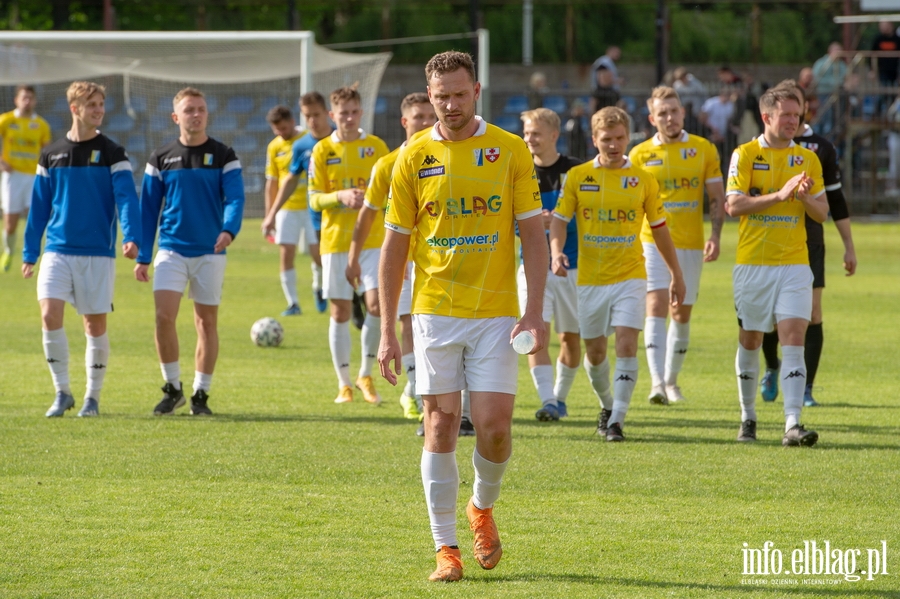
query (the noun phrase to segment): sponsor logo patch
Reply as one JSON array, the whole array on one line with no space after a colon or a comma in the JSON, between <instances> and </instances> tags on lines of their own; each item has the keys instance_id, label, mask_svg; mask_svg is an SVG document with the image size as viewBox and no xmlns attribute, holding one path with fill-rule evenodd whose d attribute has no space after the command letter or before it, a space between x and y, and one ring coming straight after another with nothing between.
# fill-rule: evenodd
<instances>
[{"instance_id":1,"label":"sponsor logo patch","mask_svg":"<svg viewBox=\"0 0 900 599\"><path fill-rule=\"evenodd\" d=\"M418 175L419 179L422 179L435 176L441 176L445 174L445 170L444 166L435 167L418 170Z\"/></svg>"}]
</instances>

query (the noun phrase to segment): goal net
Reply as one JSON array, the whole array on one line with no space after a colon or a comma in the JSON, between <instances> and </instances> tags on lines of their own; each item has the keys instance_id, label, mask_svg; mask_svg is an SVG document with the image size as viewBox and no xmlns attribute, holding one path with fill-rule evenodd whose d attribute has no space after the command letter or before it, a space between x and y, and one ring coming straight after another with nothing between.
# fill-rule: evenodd
<instances>
[{"instance_id":1,"label":"goal net","mask_svg":"<svg viewBox=\"0 0 900 599\"><path fill-rule=\"evenodd\" d=\"M171 121L172 99L178 90L189 85L201 89L205 94L210 112L209 135L233 147L244 168L247 216L263 216L265 148L273 136L265 117L268 110L279 103L291 108L301 123L297 102L301 94L315 89L325 96L338 87L358 83L363 102L363 128L371 132L380 81L390 59L391 53L359 54L335 51L316 45L311 32L69 32L6 32L0 39L0 108L11 109L15 84L35 84L38 98L37 112L50 123L55 139L72 125L64 90L74 80L92 80L107 86L106 115L102 131L127 149L135 167L136 182L139 186L145 163L151 151L178 136L177 126Z\"/></svg>"}]
</instances>

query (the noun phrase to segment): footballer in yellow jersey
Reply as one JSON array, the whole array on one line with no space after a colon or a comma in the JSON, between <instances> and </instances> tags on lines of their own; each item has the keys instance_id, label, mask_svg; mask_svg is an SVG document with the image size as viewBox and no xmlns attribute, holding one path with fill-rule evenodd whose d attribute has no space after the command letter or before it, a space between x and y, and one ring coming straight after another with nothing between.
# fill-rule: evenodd
<instances>
[{"instance_id":1,"label":"footballer in yellow jersey","mask_svg":"<svg viewBox=\"0 0 900 599\"><path fill-rule=\"evenodd\" d=\"M280 135L274 138L267 146L265 174L267 180L271 180L280 185L290 174L289 168L292 160L292 148L294 143L309 133L295 131L291 137L285 138ZM305 210L307 206L307 188L306 173L300 176L297 187L282 206L283 210Z\"/></svg>"},{"instance_id":2,"label":"footballer in yellow jersey","mask_svg":"<svg viewBox=\"0 0 900 599\"><path fill-rule=\"evenodd\" d=\"M473 553L482 568L492 570L503 556L493 510L511 454L511 423L516 390L518 360L511 341L527 353L537 352L545 345L547 334L540 314L548 261L539 190L530 154L523 140L474 116L480 89L471 55L449 51L434 55L425 67L428 97L440 122L401 151L394 169L385 220L386 232L379 269L379 286L383 317L379 360L382 375L394 384L400 367L401 351L394 324L410 237L415 239L414 261L413 322L418 392L422 394L424 444L420 468L438 566L428 580L446 582L459 581L463 575L456 525L456 507L460 484L455 453L462 420L462 390L468 389L476 442L473 492L465 511L474 534ZM519 226L529 294L522 318L516 323L517 306L515 239L515 223Z\"/></svg>"},{"instance_id":3,"label":"footballer in yellow jersey","mask_svg":"<svg viewBox=\"0 0 900 599\"><path fill-rule=\"evenodd\" d=\"M51 132L48 123L34 112L36 97L34 87L24 85L16 88L15 97L15 110L0 115L0 142L2 146L0 157L0 194L4 221L3 236L3 252L0 256L0 268L5 272L9 270L16 245L16 233L19 217L28 213L39 158L41 149L51 142Z\"/></svg>"},{"instance_id":4,"label":"footballer in yellow jersey","mask_svg":"<svg viewBox=\"0 0 900 599\"><path fill-rule=\"evenodd\" d=\"M686 292L680 307L671 306L668 298L669 272L654 243L649 223L645 220L641 233L647 272L647 296L644 335L646 354L651 380L650 403L663 405L685 400L677 381L688 350L692 309L697 300L703 263L717 260L720 249L720 236L724 218L724 189L718 151L708 140L683 131L685 110L676 91L669 86L660 86L653 89L647 103L649 113L648 120L657 130L653 137L635 147L630 155L635 165L651 173L659 183L661 199L681 270L685 280ZM709 198L709 211L712 231L705 243L703 216L704 190Z\"/></svg>"},{"instance_id":5,"label":"footballer in yellow jersey","mask_svg":"<svg viewBox=\"0 0 900 599\"><path fill-rule=\"evenodd\" d=\"M585 343L585 364L588 376L601 405L597 432L611 442L624 441L623 424L637 380L637 337L643 325L646 299L646 275L639 235L643 221L647 219L653 232L653 238L671 274L670 293L673 305L678 306L684 297L684 283L668 229L656 179L648 172L634 166L626 155L631 118L618 107L606 107L594 114L591 121L594 144L599 153L593 161L573 168L569 171L551 223L550 240L553 273L566 277L570 262L564 252L569 220L576 219L579 242L577 278L579 328ZM611 392L607 357L608 337L616 333L616 356L615 385Z\"/></svg>"},{"instance_id":6,"label":"footballer in yellow jersey","mask_svg":"<svg viewBox=\"0 0 900 599\"><path fill-rule=\"evenodd\" d=\"M752 442L756 440L756 420L755 402L759 372L759 351L764 333L776 328L784 351L780 372L784 398L785 432L782 440L783 446L812 446L818 441L818 434L799 424L806 382L804 339L812 310L813 278L808 259L804 218L824 222L828 211L820 162L814 153L793 143L800 126L800 103L793 86L778 85L766 91L760 98L760 110L764 125L764 134L735 150L729 167L726 207L730 215L740 217L737 263L733 271L734 300L739 322L739 342L735 364L741 408L741 425L737 441Z\"/></svg>"}]
</instances>

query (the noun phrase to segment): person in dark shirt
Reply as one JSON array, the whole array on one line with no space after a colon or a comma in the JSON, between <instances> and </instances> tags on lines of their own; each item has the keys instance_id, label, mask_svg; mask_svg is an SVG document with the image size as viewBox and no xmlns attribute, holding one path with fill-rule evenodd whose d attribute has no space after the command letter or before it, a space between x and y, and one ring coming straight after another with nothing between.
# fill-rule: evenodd
<instances>
[{"instance_id":1,"label":"person in dark shirt","mask_svg":"<svg viewBox=\"0 0 900 599\"><path fill-rule=\"evenodd\" d=\"M898 66L900 66L900 56L885 56L872 59L873 70L877 70L880 86L891 87L897 86L898 72ZM871 50L878 52L895 52L900 51L900 38L895 31L894 24L889 21L880 21L879 26L879 34L873 41Z\"/></svg>"},{"instance_id":2,"label":"person in dark shirt","mask_svg":"<svg viewBox=\"0 0 900 599\"><path fill-rule=\"evenodd\" d=\"M596 87L592 92L590 100L590 114L594 114L601 109L610 106L617 106L622 96L618 92L614 87L614 77L613 72L601 64L596 71Z\"/></svg>"},{"instance_id":3,"label":"person in dark shirt","mask_svg":"<svg viewBox=\"0 0 900 599\"><path fill-rule=\"evenodd\" d=\"M150 155L143 179L141 205L144 244L138 257L135 276L138 281L147 282L154 240L159 229L159 246L154 263L154 298L156 309L156 344L164 380L163 397L154 410L155 415L169 415L186 403L180 380L179 353L176 320L185 287L190 283L190 296L194 301L195 325L198 333L194 385L190 411L194 415L210 415L208 395L218 352L217 318L225 271L225 248L231 244L241 228L244 200L241 165L232 148L208 136L206 132L208 115L205 98L199 90L188 87L178 92L173 101L173 120L179 127L179 138L157 149Z\"/></svg>"},{"instance_id":4,"label":"person in dark shirt","mask_svg":"<svg viewBox=\"0 0 900 599\"><path fill-rule=\"evenodd\" d=\"M844 244L843 266L848 277L856 272L857 260L850 225L850 214L843 194L835 147L826 139L812 131L808 124L801 124L798 136L794 138L794 142L816 153L822 165L825 190L831 216ZM825 250L823 225L810 218L805 219L810 268L813 273L813 304L811 320L806 332L804 353L807 373L804 403L807 407L819 405L812 395L813 385L817 372L823 345L822 293L825 286ZM766 372L760 382L763 401L773 401L777 398L780 361L777 354L778 332L771 332L764 335L762 348L766 363ZM809 107L804 90L793 80L787 80L778 85L794 87L805 116Z\"/></svg>"},{"instance_id":5,"label":"person in dark shirt","mask_svg":"<svg viewBox=\"0 0 900 599\"><path fill-rule=\"evenodd\" d=\"M109 355L106 315L113 310L117 220L121 221L123 233L122 253L133 260L138 254L141 236L138 198L135 192L131 164L124 149L98 131L105 113L105 88L95 83L78 81L70 84L66 96L74 122L66 137L46 146L40 154L25 235L22 271L24 278L30 278L41 251L41 240L46 230L44 256L38 276L38 298L41 308L44 352L56 390L56 398L46 417L59 417L74 406L68 373L69 349L63 322L65 302L71 303L83 318L87 342L85 354L87 381L84 404L77 416L90 417L99 415L99 401Z\"/></svg>"}]
</instances>

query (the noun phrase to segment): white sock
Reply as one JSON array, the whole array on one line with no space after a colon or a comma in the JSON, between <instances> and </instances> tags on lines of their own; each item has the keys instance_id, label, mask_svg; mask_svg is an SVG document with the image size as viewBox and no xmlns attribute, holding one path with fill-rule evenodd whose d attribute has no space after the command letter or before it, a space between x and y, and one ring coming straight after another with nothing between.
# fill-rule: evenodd
<instances>
[{"instance_id":1,"label":"white sock","mask_svg":"<svg viewBox=\"0 0 900 599\"><path fill-rule=\"evenodd\" d=\"M622 426L633 394L638 375L638 361L636 357L627 357L625 358L617 358L613 379L614 379L613 388L614 402L611 415L609 421L610 424L617 422Z\"/></svg>"},{"instance_id":2,"label":"white sock","mask_svg":"<svg viewBox=\"0 0 900 599\"><path fill-rule=\"evenodd\" d=\"M415 359L414 351L407 354L402 356L401 360L402 368L406 371L407 381L403 393L409 397L416 397L416 382Z\"/></svg>"},{"instance_id":3,"label":"white sock","mask_svg":"<svg viewBox=\"0 0 900 599\"><path fill-rule=\"evenodd\" d=\"M351 348L351 343L349 325L349 321L342 323L338 323L332 318L329 325L329 344L334 368L338 377L339 387L352 386L349 374L349 367Z\"/></svg>"},{"instance_id":4,"label":"white sock","mask_svg":"<svg viewBox=\"0 0 900 599\"><path fill-rule=\"evenodd\" d=\"M168 383L176 387L180 387L180 381L181 375L179 361L167 363L159 363L164 380Z\"/></svg>"},{"instance_id":5,"label":"white sock","mask_svg":"<svg viewBox=\"0 0 900 599\"><path fill-rule=\"evenodd\" d=\"M756 421L755 401L757 390L757 384L759 372L759 350L748 350L739 343L736 358L736 370L741 408L741 421L751 420Z\"/></svg>"},{"instance_id":6,"label":"white sock","mask_svg":"<svg viewBox=\"0 0 900 599\"><path fill-rule=\"evenodd\" d=\"M45 357L47 361L51 374L54 386L57 392L61 391L71 395L68 366L69 362L69 349L66 335L64 327L52 331L42 330L42 337Z\"/></svg>"},{"instance_id":7,"label":"white sock","mask_svg":"<svg viewBox=\"0 0 900 599\"><path fill-rule=\"evenodd\" d=\"M557 402L553 389L553 367L549 365L536 365L530 369L531 375L536 389L543 405L551 404L555 406Z\"/></svg>"},{"instance_id":8,"label":"white sock","mask_svg":"<svg viewBox=\"0 0 900 599\"><path fill-rule=\"evenodd\" d=\"M90 397L99 401L102 388L106 372L110 349L108 336L105 332L103 335L96 337L86 335L86 339L85 362L87 379L86 392L85 398Z\"/></svg>"},{"instance_id":9,"label":"white sock","mask_svg":"<svg viewBox=\"0 0 900 599\"><path fill-rule=\"evenodd\" d=\"M585 355L583 362L586 371L590 382L601 404L602 408L611 410L613 407L613 397L610 392L609 369L609 364L608 359L604 359L600 364L594 365L589 362L587 355Z\"/></svg>"},{"instance_id":10,"label":"white sock","mask_svg":"<svg viewBox=\"0 0 900 599\"><path fill-rule=\"evenodd\" d=\"M3 238L5 251L12 255L15 251L17 243L17 233L7 233L4 228Z\"/></svg>"},{"instance_id":11,"label":"white sock","mask_svg":"<svg viewBox=\"0 0 900 599\"><path fill-rule=\"evenodd\" d=\"M297 305L299 306L299 301L297 289L297 276L296 269L295 269L280 272L280 279L283 292L287 302L288 306Z\"/></svg>"},{"instance_id":12,"label":"white sock","mask_svg":"<svg viewBox=\"0 0 900 599\"><path fill-rule=\"evenodd\" d=\"M314 291L322 290L322 268L317 264L313 261L311 262L312 280L312 287Z\"/></svg>"},{"instance_id":13,"label":"white sock","mask_svg":"<svg viewBox=\"0 0 900 599\"><path fill-rule=\"evenodd\" d=\"M206 374L195 370L195 375L193 384L193 388L195 393L199 390L202 390L208 393L210 391L212 378L213 374Z\"/></svg>"},{"instance_id":14,"label":"white sock","mask_svg":"<svg viewBox=\"0 0 900 599\"><path fill-rule=\"evenodd\" d=\"M475 448L473 452L472 462L474 467L473 502L478 509L486 509L491 508L499 497L502 478L508 464L508 459L502 463L494 463L483 458Z\"/></svg>"},{"instance_id":15,"label":"white sock","mask_svg":"<svg viewBox=\"0 0 900 599\"><path fill-rule=\"evenodd\" d=\"M784 412L786 420L786 431L799 423L803 402L803 398L806 384L807 374L804 357L804 346L782 346L782 362L780 372L784 405Z\"/></svg>"},{"instance_id":16,"label":"white sock","mask_svg":"<svg viewBox=\"0 0 900 599\"><path fill-rule=\"evenodd\" d=\"M668 385L676 385L678 375L682 368L685 359L689 344L690 323L682 323L672 320L669 325L667 337L665 373L665 383Z\"/></svg>"},{"instance_id":17,"label":"white sock","mask_svg":"<svg viewBox=\"0 0 900 599\"><path fill-rule=\"evenodd\" d=\"M461 409L462 413L461 416L471 421L471 404L469 391L466 389L461 390Z\"/></svg>"},{"instance_id":18,"label":"white sock","mask_svg":"<svg viewBox=\"0 0 900 599\"><path fill-rule=\"evenodd\" d=\"M645 318L644 333L644 337L648 366L653 386L655 387L663 384L666 359L666 318L652 317Z\"/></svg>"},{"instance_id":19,"label":"white sock","mask_svg":"<svg viewBox=\"0 0 900 599\"><path fill-rule=\"evenodd\" d=\"M365 317L363 326L360 333L361 335L362 357L361 366L359 373L360 377L367 376L371 376L372 368L376 361L378 349L380 342L380 326L381 318L373 316L368 312Z\"/></svg>"},{"instance_id":20,"label":"white sock","mask_svg":"<svg viewBox=\"0 0 900 599\"><path fill-rule=\"evenodd\" d=\"M432 533L436 551L442 546L457 546L456 523L456 508L459 486L459 476L455 452L445 453L433 453L423 449L420 466L426 501Z\"/></svg>"},{"instance_id":21,"label":"white sock","mask_svg":"<svg viewBox=\"0 0 900 599\"><path fill-rule=\"evenodd\" d=\"M569 392L573 384L578 371L578 367L570 368L560 361L556 362L556 381L554 387L554 395L559 403L559 401L565 402Z\"/></svg>"}]
</instances>

